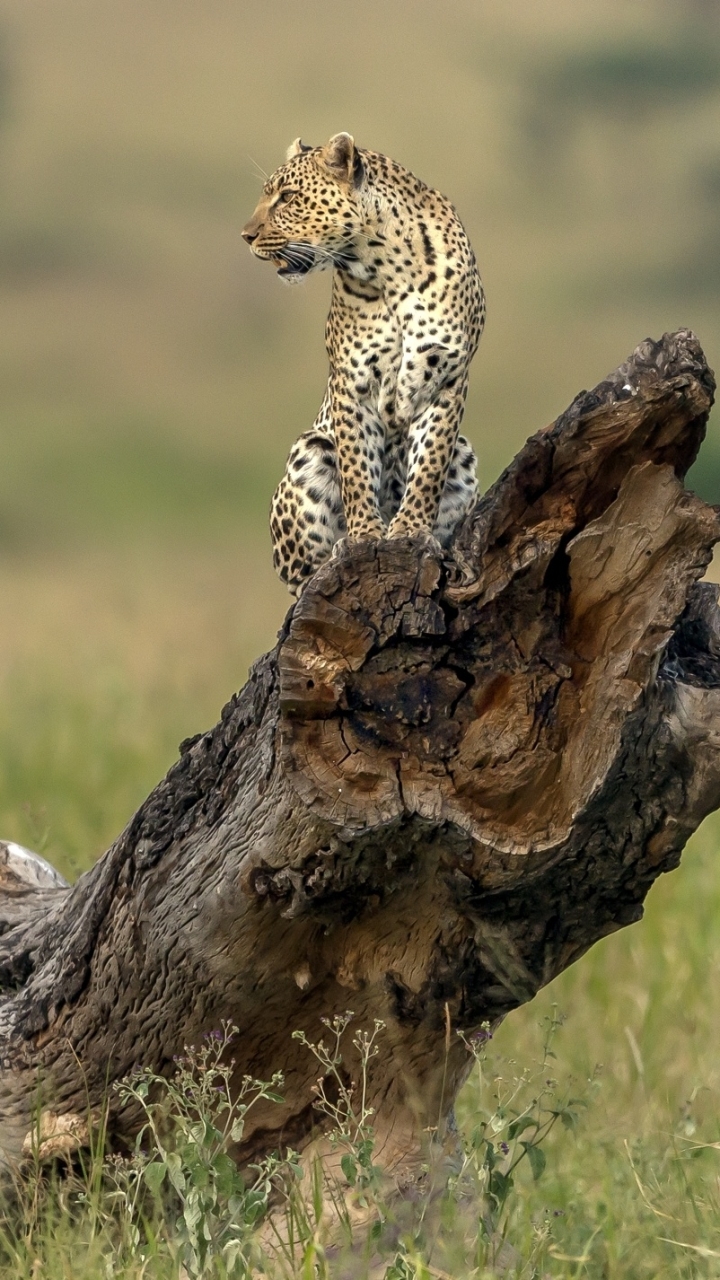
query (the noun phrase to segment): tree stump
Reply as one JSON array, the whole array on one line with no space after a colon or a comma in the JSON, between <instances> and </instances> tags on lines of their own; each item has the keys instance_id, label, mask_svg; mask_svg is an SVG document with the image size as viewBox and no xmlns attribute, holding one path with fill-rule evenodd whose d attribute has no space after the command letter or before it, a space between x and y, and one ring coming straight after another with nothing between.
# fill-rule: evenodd
<instances>
[{"instance_id":1,"label":"tree stump","mask_svg":"<svg viewBox=\"0 0 720 1280\"><path fill-rule=\"evenodd\" d=\"M384 1020L383 1051L370 1066L369 1099L376 1109L377 1159L401 1185L414 1176L429 1126L443 1125L468 1069L468 1052L455 1030L470 1034L522 1004L603 936L640 918L645 895L656 876L676 866L687 838L720 800L720 622L716 587L699 583L720 533L718 514L682 486L704 434L715 383L695 336L685 330L640 345L624 365L529 441L465 522L444 558L423 541L354 543L319 571L288 615L274 651L259 660L215 728L183 743L176 763L97 864L70 889L43 863L8 845L0 879L0 1045L0 1148L10 1166L26 1151L39 1095L44 1151L67 1149L85 1140L87 1115L102 1107L109 1085L141 1063L168 1075L181 1048L228 1019L239 1025L237 1077L285 1071L285 1104L254 1112L239 1157L310 1143L317 1121L311 1092L318 1064L291 1036L293 1028L320 1039L323 1020L352 1009L358 1026ZM109 1132L129 1140L132 1120L110 1094Z\"/></svg>"}]
</instances>

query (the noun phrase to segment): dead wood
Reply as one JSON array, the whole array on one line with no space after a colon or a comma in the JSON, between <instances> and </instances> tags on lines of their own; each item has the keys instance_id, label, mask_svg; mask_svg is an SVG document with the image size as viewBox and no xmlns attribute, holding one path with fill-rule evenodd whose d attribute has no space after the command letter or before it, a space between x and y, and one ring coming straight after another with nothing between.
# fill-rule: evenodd
<instances>
[{"instance_id":1,"label":"dead wood","mask_svg":"<svg viewBox=\"0 0 720 1280\"><path fill-rule=\"evenodd\" d=\"M289 1035L295 1027L318 1039L324 1019L352 1008L358 1025L388 1024L368 1085L378 1119L379 1157L401 1182L412 1177L429 1128L445 1121L468 1067L468 1053L455 1033L498 1022L605 935L640 918L644 898L656 876L676 866L687 838L720 800L720 618L715 587L699 583L720 532L718 514L682 486L704 434L715 383L696 338L685 330L640 345L627 362L591 392L583 392L554 424L531 438L465 524L445 562L422 543L358 543L321 569L286 619L276 650L260 659L214 729L182 744L180 758L97 865L70 890L17 858L0 879L0 1044L0 1145L9 1164L20 1158L40 1087L45 1133L83 1134L80 1118L101 1107L108 1084L141 1063L171 1073L174 1055L228 1018L239 1025L238 1074L286 1073L285 1104L257 1114L241 1155L247 1158L287 1143L302 1147L312 1136L314 1061ZM111 1102L110 1134L123 1140L132 1121Z\"/></svg>"}]
</instances>

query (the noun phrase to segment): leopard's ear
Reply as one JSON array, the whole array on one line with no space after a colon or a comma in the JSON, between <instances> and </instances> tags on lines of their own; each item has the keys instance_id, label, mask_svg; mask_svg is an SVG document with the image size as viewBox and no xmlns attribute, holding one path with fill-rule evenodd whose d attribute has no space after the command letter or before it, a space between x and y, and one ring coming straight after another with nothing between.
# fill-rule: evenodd
<instances>
[{"instance_id":1,"label":"leopard's ear","mask_svg":"<svg viewBox=\"0 0 720 1280\"><path fill-rule=\"evenodd\" d=\"M334 135L322 149L322 160L325 166L335 178L353 185L359 185L363 175L362 164L359 153L355 146L353 137L347 133L343 132Z\"/></svg>"},{"instance_id":2,"label":"leopard's ear","mask_svg":"<svg viewBox=\"0 0 720 1280\"><path fill-rule=\"evenodd\" d=\"M299 136L291 143L286 152L286 160L290 160L296 156L313 149L309 144L304 144Z\"/></svg>"}]
</instances>

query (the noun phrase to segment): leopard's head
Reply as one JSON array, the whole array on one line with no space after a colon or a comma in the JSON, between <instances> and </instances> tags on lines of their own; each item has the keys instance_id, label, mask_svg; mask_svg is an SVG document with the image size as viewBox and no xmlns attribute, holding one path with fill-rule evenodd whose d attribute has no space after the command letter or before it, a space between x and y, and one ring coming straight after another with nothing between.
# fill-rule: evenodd
<instances>
[{"instance_id":1,"label":"leopard's head","mask_svg":"<svg viewBox=\"0 0 720 1280\"><path fill-rule=\"evenodd\" d=\"M269 177L263 188L261 199L241 234L257 257L273 261L278 267L278 275L289 281L297 281L312 271L330 267L351 268L363 233L364 220L361 197L365 176L361 156L350 134L338 133L323 147L308 147L298 139L288 149L286 162Z\"/></svg>"}]
</instances>

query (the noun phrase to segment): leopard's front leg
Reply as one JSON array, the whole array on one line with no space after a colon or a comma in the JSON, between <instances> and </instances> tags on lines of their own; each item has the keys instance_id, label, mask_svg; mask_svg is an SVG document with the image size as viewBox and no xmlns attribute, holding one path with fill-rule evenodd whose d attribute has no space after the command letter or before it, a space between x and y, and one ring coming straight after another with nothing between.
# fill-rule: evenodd
<instances>
[{"instance_id":1,"label":"leopard's front leg","mask_svg":"<svg viewBox=\"0 0 720 1280\"><path fill-rule=\"evenodd\" d=\"M459 392L456 388L441 390L438 400L425 408L407 430L409 439L407 481L400 508L390 524L386 536L390 538L404 538L422 532L432 535L437 521L439 507L446 479L455 449L464 410L465 392L464 386Z\"/></svg>"},{"instance_id":2,"label":"leopard's front leg","mask_svg":"<svg viewBox=\"0 0 720 1280\"><path fill-rule=\"evenodd\" d=\"M387 528L380 514L379 501L384 451L384 427L367 403L357 400L344 385L331 385L332 421L337 450L342 496L348 539L357 540L369 538L380 539L387 537Z\"/></svg>"}]
</instances>

